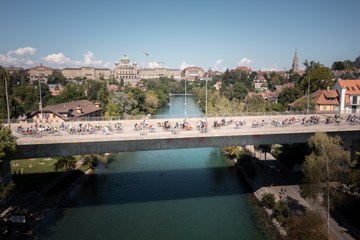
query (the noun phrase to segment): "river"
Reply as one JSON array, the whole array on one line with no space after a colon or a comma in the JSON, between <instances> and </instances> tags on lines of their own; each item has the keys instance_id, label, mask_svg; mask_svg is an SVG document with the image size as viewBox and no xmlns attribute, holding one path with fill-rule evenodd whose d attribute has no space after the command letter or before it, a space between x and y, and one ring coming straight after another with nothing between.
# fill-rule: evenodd
<instances>
[{"instance_id":1,"label":"river","mask_svg":"<svg viewBox=\"0 0 360 240\"><path fill-rule=\"evenodd\" d=\"M215 239L228 240L247 240L266 239L253 212L251 194L243 181L239 178L235 167L231 166L218 148L196 149L133 152L115 154L109 164L100 168L82 184L75 188L65 199L58 208L54 209L49 213L37 234L36 239L62 240L67 239L82 239L90 240L94 239L151 240L183 240L210 240ZM171 97L170 105L160 110L159 115L174 115L185 114L184 97ZM201 113L199 107L192 97L187 97L186 111L188 115Z\"/></svg>"}]
</instances>

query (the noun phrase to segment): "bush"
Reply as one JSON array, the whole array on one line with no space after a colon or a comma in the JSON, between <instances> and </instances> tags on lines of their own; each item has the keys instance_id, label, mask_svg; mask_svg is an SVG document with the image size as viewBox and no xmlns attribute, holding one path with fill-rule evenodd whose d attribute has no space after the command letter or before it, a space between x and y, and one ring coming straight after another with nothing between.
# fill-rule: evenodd
<instances>
[{"instance_id":1,"label":"bush","mask_svg":"<svg viewBox=\"0 0 360 240\"><path fill-rule=\"evenodd\" d=\"M261 199L261 203L263 206L271 208L271 209L275 207L276 203L275 197L274 194L270 193L267 193L263 195Z\"/></svg>"},{"instance_id":2,"label":"bush","mask_svg":"<svg viewBox=\"0 0 360 240\"><path fill-rule=\"evenodd\" d=\"M280 202L277 202L274 208L274 212L273 214L276 219L279 223L284 224L284 223L289 216L290 215L290 211L286 203L282 201L278 201Z\"/></svg>"},{"instance_id":3,"label":"bush","mask_svg":"<svg viewBox=\"0 0 360 240\"><path fill-rule=\"evenodd\" d=\"M15 190L15 186L16 186L14 182L9 183L8 185L4 186L0 186L0 199L3 198L5 199L6 198L12 194Z\"/></svg>"}]
</instances>

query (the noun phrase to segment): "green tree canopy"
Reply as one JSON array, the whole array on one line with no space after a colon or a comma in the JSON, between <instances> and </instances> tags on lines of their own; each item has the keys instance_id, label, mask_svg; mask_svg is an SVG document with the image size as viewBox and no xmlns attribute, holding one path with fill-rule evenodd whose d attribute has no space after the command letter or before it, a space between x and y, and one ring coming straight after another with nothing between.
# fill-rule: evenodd
<instances>
[{"instance_id":1,"label":"green tree canopy","mask_svg":"<svg viewBox=\"0 0 360 240\"><path fill-rule=\"evenodd\" d=\"M278 96L278 102L285 106L286 106L290 103L294 101L302 96L302 93L300 89L296 87L292 87L290 88L286 88L282 90Z\"/></svg>"},{"instance_id":2,"label":"green tree canopy","mask_svg":"<svg viewBox=\"0 0 360 240\"><path fill-rule=\"evenodd\" d=\"M52 74L47 77L49 85L50 84L59 84L64 86L65 84L66 86L67 80L65 76L64 76L60 70L56 69L52 72Z\"/></svg>"},{"instance_id":3,"label":"green tree canopy","mask_svg":"<svg viewBox=\"0 0 360 240\"><path fill-rule=\"evenodd\" d=\"M85 94L85 92L84 85L75 83L70 83L65 86L63 91L60 94L60 95L55 98L54 99L54 103L51 104L61 103L79 100L85 99L87 98Z\"/></svg>"},{"instance_id":4,"label":"green tree canopy","mask_svg":"<svg viewBox=\"0 0 360 240\"><path fill-rule=\"evenodd\" d=\"M327 86L328 87L332 88L335 83L333 80L333 76L331 70L327 67L324 66L318 62L311 61L310 63L306 60L304 64L306 67L306 73L301 82L301 87L304 93L307 92L307 91L309 87L310 92L313 92L320 89L327 89Z\"/></svg>"},{"instance_id":5,"label":"green tree canopy","mask_svg":"<svg viewBox=\"0 0 360 240\"><path fill-rule=\"evenodd\" d=\"M54 165L54 169L57 171L65 169L68 171L74 170L76 165L76 159L72 156L65 156L63 157L57 157Z\"/></svg>"},{"instance_id":6,"label":"green tree canopy","mask_svg":"<svg viewBox=\"0 0 360 240\"><path fill-rule=\"evenodd\" d=\"M272 108L271 103L263 99L262 96L258 95L254 95L250 97L245 98L244 111L249 112L264 112L272 110Z\"/></svg>"},{"instance_id":7,"label":"green tree canopy","mask_svg":"<svg viewBox=\"0 0 360 240\"><path fill-rule=\"evenodd\" d=\"M12 136L11 131L9 128L4 126L5 125L0 125L0 160L7 160L11 159L16 150L16 141L14 137Z\"/></svg>"}]
</instances>

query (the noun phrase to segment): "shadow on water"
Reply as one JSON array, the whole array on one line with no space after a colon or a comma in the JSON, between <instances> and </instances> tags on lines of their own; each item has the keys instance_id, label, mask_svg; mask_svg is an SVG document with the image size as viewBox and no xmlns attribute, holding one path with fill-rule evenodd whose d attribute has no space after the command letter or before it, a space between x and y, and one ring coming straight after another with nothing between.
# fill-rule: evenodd
<instances>
[{"instance_id":1,"label":"shadow on water","mask_svg":"<svg viewBox=\"0 0 360 240\"><path fill-rule=\"evenodd\" d=\"M196 198L213 197L228 195L246 194L250 193L239 178L235 167L215 167L217 168L199 169L173 170L142 172L128 172L105 174L97 174L89 176L83 186L73 191L65 202L62 207L70 208L77 207L82 207L98 205L108 205L132 203Z\"/></svg>"}]
</instances>

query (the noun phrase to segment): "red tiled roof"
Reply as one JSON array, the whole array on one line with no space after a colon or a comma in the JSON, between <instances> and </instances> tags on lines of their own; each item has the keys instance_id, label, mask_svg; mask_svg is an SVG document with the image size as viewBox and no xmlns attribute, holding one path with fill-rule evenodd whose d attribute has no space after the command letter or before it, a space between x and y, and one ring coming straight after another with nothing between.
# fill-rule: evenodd
<instances>
[{"instance_id":1,"label":"red tiled roof","mask_svg":"<svg viewBox=\"0 0 360 240\"><path fill-rule=\"evenodd\" d=\"M338 82L341 88L345 88L346 90L346 94L349 95L360 95L360 80L338 80Z\"/></svg>"},{"instance_id":2,"label":"red tiled roof","mask_svg":"<svg viewBox=\"0 0 360 240\"><path fill-rule=\"evenodd\" d=\"M310 95L310 99L317 105L339 105L338 94L336 90L317 90L317 91L311 94ZM290 106L294 106L299 102L304 99L307 98L307 95L305 95L300 98L289 104Z\"/></svg>"},{"instance_id":3,"label":"red tiled roof","mask_svg":"<svg viewBox=\"0 0 360 240\"><path fill-rule=\"evenodd\" d=\"M42 109L43 113L52 113L65 120L67 120L67 117L64 117L64 114L66 114L70 111L71 111L72 117L75 118L80 117L96 112L100 111L101 109L95 106L95 104L88 100L79 100L77 101L67 102L54 105L49 105L45 107ZM80 107L83 111L80 113L76 111L77 110L75 109ZM40 111L36 111L31 114L32 116L37 114Z\"/></svg>"}]
</instances>

